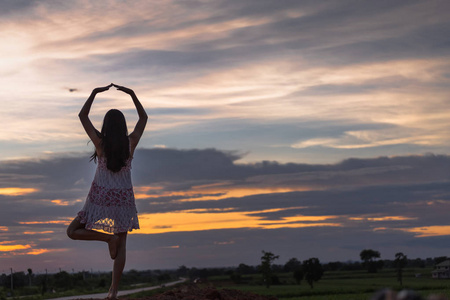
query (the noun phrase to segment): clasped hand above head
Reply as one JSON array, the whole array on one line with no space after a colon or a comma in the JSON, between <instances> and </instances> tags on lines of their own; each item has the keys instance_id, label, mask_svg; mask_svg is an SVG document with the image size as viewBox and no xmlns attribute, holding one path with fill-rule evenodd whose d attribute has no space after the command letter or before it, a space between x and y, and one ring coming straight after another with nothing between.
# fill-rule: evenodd
<instances>
[{"instance_id":1,"label":"clasped hand above head","mask_svg":"<svg viewBox=\"0 0 450 300\"><path fill-rule=\"evenodd\" d=\"M135 92L132 89L122 86L111 83L111 84L108 85L103 87L98 87L93 90L94 93L99 93L104 92L108 90L109 90L109 88L113 86L116 87L117 90L122 91L126 93L131 95L131 94Z\"/></svg>"}]
</instances>

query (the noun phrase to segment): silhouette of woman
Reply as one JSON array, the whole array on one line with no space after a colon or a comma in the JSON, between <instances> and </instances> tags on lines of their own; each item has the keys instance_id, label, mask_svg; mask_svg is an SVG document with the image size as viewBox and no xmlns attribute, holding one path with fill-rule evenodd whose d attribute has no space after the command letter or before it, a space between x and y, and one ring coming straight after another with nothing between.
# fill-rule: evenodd
<instances>
[{"instance_id":1,"label":"silhouette of woman","mask_svg":"<svg viewBox=\"0 0 450 300\"><path fill-rule=\"evenodd\" d=\"M97 169L84 206L77 216L71 223L67 229L67 235L73 240L89 240L102 241L108 244L110 256L114 261L112 280L107 299L116 299L117 295L119 282L125 265L126 255L126 244L127 232L139 228L131 177L131 161L136 147L144 131L148 117L144 109L133 90L112 83L107 86L94 89L79 113L80 120L87 134L95 146L95 151L90 159L98 162ZM94 127L88 116L96 94L109 90L112 86L131 96L137 111L139 119L132 133L128 135L126 122L124 116L119 110L113 109L107 112L104 118L101 133ZM100 229L112 234L103 233L92 229Z\"/></svg>"}]
</instances>

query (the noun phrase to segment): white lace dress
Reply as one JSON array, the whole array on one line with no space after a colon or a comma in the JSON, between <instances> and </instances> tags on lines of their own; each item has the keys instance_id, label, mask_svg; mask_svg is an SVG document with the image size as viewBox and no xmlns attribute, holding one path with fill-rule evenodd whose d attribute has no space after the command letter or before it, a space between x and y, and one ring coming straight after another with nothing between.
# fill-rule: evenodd
<instances>
[{"instance_id":1,"label":"white lace dress","mask_svg":"<svg viewBox=\"0 0 450 300\"><path fill-rule=\"evenodd\" d=\"M128 159L125 166L119 171L115 173L107 169L106 157L99 157L96 172L89 192L85 203L82 209L78 214L81 223L86 224L85 229L99 229L111 233L115 233L131 231L134 229L139 229L139 225L131 177L131 164L132 158Z\"/></svg>"}]
</instances>

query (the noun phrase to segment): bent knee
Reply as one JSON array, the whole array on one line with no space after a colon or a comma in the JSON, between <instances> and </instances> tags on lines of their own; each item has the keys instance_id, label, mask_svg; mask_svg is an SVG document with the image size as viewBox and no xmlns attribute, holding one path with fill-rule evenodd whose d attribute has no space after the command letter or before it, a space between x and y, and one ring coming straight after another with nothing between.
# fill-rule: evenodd
<instances>
[{"instance_id":1,"label":"bent knee","mask_svg":"<svg viewBox=\"0 0 450 300\"><path fill-rule=\"evenodd\" d=\"M79 217L75 218L67 228L66 233L68 237L72 239L76 239L76 230L83 227L83 226L80 222Z\"/></svg>"},{"instance_id":2,"label":"bent knee","mask_svg":"<svg viewBox=\"0 0 450 300\"><path fill-rule=\"evenodd\" d=\"M67 236L71 239L75 239L75 237L74 230L69 226L66 231Z\"/></svg>"}]
</instances>

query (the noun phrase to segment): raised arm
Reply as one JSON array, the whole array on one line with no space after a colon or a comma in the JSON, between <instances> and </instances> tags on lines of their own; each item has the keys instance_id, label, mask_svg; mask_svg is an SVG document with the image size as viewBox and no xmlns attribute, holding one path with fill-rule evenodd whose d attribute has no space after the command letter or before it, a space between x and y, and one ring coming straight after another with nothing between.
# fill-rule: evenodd
<instances>
[{"instance_id":1,"label":"raised arm","mask_svg":"<svg viewBox=\"0 0 450 300\"><path fill-rule=\"evenodd\" d=\"M117 90L123 91L124 92L130 95L136 108L139 118L132 133L129 135L132 151L133 153L145 129L147 123L148 117L146 112L133 90L125 87L113 84L113 86L117 88Z\"/></svg>"},{"instance_id":2,"label":"raised arm","mask_svg":"<svg viewBox=\"0 0 450 300\"><path fill-rule=\"evenodd\" d=\"M93 125L89 118L89 113L93 102L97 94L108 90L113 84L107 85L109 86L95 88L91 93L91 94L83 106L78 115L83 126L87 134L94 144L97 149L101 143L101 139L98 131Z\"/></svg>"}]
</instances>

